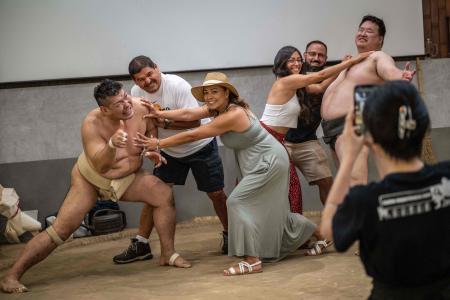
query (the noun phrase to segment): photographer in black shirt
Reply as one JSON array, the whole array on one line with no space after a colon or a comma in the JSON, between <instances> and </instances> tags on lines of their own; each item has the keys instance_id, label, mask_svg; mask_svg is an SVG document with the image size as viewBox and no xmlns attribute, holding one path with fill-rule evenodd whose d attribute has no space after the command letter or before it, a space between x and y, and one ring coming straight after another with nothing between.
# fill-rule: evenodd
<instances>
[{"instance_id":1,"label":"photographer in black shirt","mask_svg":"<svg viewBox=\"0 0 450 300\"><path fill-rule=\"evenodd\" d=\"M346 251L355 241L359 240L360 257L368 275L373 278L373 288L369 299L450 299L450 162L442 162L432 166L424 164L420 159L422 141L430 123L427 109L414 86L404 81L392 81L375 88L364 105L363 116L365 131L361 136L356 135L353 123L353 113L347 114L343 138L344 156L326 203L322 218L321 233L328 239L334 240L337 251ZM381 181L350 187L351 171L356 157L364 144L368 145L373 154Z\"/></svg>"}]
</instances>

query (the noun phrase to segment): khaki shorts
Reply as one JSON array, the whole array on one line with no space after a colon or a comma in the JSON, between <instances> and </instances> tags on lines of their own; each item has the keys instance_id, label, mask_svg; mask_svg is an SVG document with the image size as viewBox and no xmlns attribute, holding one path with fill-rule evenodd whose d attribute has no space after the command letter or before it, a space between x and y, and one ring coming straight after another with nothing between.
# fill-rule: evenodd
<instances>
[{"instance_id":1,"label":"khaki shorts","mask_svg":"<svg viewBox=\"0 0 450 300\"><path fill-rule=\"evenodd\" d=\"M332 174L328 162L328 158L325 151L320 144L319 140L311 140L301 143L294 143L286 142L284 143L294 164L298 167L306 179L310 184L315 181L325 178L332 177Z\"/></svg>"}]
</instances>

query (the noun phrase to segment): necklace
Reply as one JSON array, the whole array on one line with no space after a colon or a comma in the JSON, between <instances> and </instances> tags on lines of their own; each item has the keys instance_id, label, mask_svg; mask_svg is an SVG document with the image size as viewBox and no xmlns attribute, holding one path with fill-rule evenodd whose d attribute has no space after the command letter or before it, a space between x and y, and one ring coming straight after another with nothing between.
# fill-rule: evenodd
<instances>
[{"instance_id":1,"label":"necklace","mask_svg":"<svg viewBox=\"0 0 450 300\"><path fill-rule=\"evenodd\" d=\"M220 114L228 111L228 110L230 106L230 102L228 102L225 108L223 108L225 109L221 111L217 110L217 113Z\"/></svg>"}]
</instances>

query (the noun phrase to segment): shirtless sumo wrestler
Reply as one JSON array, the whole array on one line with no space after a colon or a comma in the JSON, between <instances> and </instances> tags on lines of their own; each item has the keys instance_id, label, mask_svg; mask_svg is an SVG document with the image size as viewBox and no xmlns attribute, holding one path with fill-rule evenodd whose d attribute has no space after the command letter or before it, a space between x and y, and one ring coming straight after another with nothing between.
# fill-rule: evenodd
<instances>
[{"instance_id":1,"label":"shirtless sumo wrestler","mask_svg":"<svg viewBox=\"0 0 450 300\"><path fill-rule=\"evenodd\" d=\"M339 137L342 132L347 113L353 110L353 98L354 86L362 84L380 84L387 80L399 80L397 79L412 80L416 70L410 70L408 63L403 71L396 67L393 58L381 50L384 40L384 36L386 31L384 23L381 19L370 15L363 17L355 37L355 43L359 53L371 51L375 51L368 58L346 70L342 71L336 80L329 86L324 95L321 108L321 112L322 118L326 121L321 124L324 132L324 140L331 145L329 146L334 150L338 160L342 157L342 150ZM352 173L352 185L367 183L368 169L367 162L369 150L365 146L357 158Z\"/></svg>"},{"instance_id":2,"label":"shirtless sumo wrestler","mask_svg":"<svg viewBox=\"0 0 450 300\"><path fill-rule=\"evenodd\" d=\"M1 288L4 292L15 293L28 291L19 281L26 270L44 259L77 229L85 215L94 205L98 197L103 198L146 203L153 208L153 219L160 238L161 248L160 264L181 267L190 267L190 264L175 252L174 247L175 219L175 209L170 188L156 177L141 169L143 155L153 160L157 165L161 163L161 156L156 152L147 152L133 145L133 138L139 133L150 135L154 125L141 117L148 112L140 103L139 99L128 96L122 88L120 83L109 80L105 80L95 88L94 92L99 108L93 110L87 115L82 124L82 139L84 152L80 156L71 173L71 186L53 225L33 238L25 247L10 270L6 274L1 284Z\"/></svg>"}]
</instances>

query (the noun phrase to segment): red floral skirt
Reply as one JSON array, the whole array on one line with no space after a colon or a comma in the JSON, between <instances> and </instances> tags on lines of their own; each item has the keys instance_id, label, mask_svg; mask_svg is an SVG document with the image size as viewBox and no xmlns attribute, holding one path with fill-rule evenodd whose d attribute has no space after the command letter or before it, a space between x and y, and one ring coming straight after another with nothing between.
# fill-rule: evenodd
<instances>
[{"instance_id":1,"label":"red floral skirt","mask_svg":"<svg viewBox=\"0 0 450 300\"><path fill-rule=\"evenodd\" d=\"M290 208L291 212L298 213L302 214L302 195L300 181L296 171L296 168L292 160L289 158L290 163L289 190L289 198ZM283 142L284 142L285 135L277 132L272 129L262 122L260 121L261 125L273 136L284 146Z\"/></svg>"}]
</instances>

